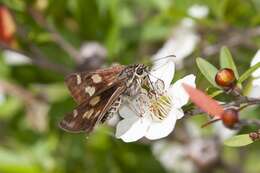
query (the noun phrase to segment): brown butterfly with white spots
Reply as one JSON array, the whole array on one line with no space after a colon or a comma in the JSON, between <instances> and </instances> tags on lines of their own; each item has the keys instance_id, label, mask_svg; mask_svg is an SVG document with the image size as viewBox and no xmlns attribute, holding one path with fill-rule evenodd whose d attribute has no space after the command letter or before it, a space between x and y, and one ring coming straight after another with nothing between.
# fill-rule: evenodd
<instances>
[{"instance_id":1,"label":"brown butterfly with white spots","mask_svg":"<svg viewBox=\"0 0 260 173\"><path fill-rule=\"evenodd\" d=\"M64 130L70 132L87 132L87 133L91 132L98 123L103 123L118 110L124 97L133 97L137 95L140 91L141 87L147 82L149 78L148 73L149 72L148 67L142 64L136 64L128 66L118 65L113 67L102 69L97 70L92 72L86 72L74 73L68 76L65 81L72 96L78 105L74 110L74 111L66 115L64 119L60 122L59 126Z\"/></svg>"}]
</instances>

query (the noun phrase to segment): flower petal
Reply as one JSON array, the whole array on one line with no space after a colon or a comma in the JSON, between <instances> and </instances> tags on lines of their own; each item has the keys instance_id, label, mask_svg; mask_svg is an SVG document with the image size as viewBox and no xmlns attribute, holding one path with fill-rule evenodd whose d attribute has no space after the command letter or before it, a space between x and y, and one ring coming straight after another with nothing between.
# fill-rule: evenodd
<instances>
[{"instance_id":1,"label":"flower petal","mask_svg":"<svg viewBox=\"0 0 260 173\"><path fill-rule=\"evenodd\" d=\"M195 4L196 5L192 5L188 10L188 13L191 17L199 19L205 18L208 14L209 9L208 8L207 6Z\"/></svg>"},{"instance_id":2,"label":"flower petal","mask_svg":"<svg viewBox=\"0 0 260 173\"><path fill-rule=\"evenodd\" d=\"M117 125L116 130L116 134L114 135L118 138L119 138L124 134L131 128L133 124L137 122L139 119L137 117L133 117L131 118L127 118L120 121L119 122Z\"/></svg>"},{"instance_id":3,"label":"flower petal","mask_svg":"<svg viewBox=\"0 0 260 173\"><path fill-rule=\"evenodd\" d=\"M163 80L166 89L169 88L169 87L174 76L175 69L175 65L173 61L170 58L168 61L162 64L159 64L153 67L153 70L152 68L150 78L152 82L155 82L159 79Z\"/></svg>"},{"instance_id":4,"label":"flower petal","mask_svg":"<svg viewBox=\"0 0 260 173\"><path fill-rule=\"evenodd\" d=\"M260 49L259 49L253 58L251 62L251 66L252 66L258 63L259 61L260 63ZM259 69L254 72L252 74L253 77L260 77L260 69Z\"/></svg>"},{"instance_id":5,"label":"flower petal","mask_svg":"<svg viewBox=\"0 0 260 173\"><path fill-rule=\"evenodd\" d=\"M132 103L127 105L123 105L119 110L119 115L123 118L140 117L137 115L137 111L140 111L136 109L139 107L135 107L133 103L135 102L130 102ZM131 108L130 106L131 105Z\"/></svg>"},{"instance_id":6,"label":"flower petal","mask_svg":"<svg viewBox=\"0 0 260 173\"><path fill-rule=\"evenodd\" d=\"M186 17L181 20L179 24L178 24L173 28L172 33L168 40L164 43L163 47L159 49L157 53L153 56L153 59L155 64L160 63L165 63L167 59L163 59L161 58L169 55L173 55L177 56L173 58L173 62L174 60L177 69L182 68L184 59L192 53L196 47L200 40L200 36L199 35L196 31L195 21L193 19L189 18Z\"/></svg>"},{"instance_id":7,"label":"flower petal","mask_svg":"<svg viewBox=\"0 0 260 173\"><path fill-rule=\"evenodd\" d=\"M179 114L177 109L172 109L167 118L161 122L152 122L146 133L145 137L151 140L153 140L165 137L169 135L172 131L174 129L177 118L176 114Z\"/></svg>"},{"instance_id":8,"label":"flower petal","mask_svg":"<svg viewBox=\"0 0 260 173\"><path fill-rule=\"evenodd\" d=\"M259 86L260 88L260 78L256 78L258 79L254 79L252 82L252 85L255 86Z\"/></svg>"},{"instance_id":9,"label":"flower petal","mask_svg":"<svg viewBox=\"0 0 260 173\"><path fill-rule=\"evenodd\" d=\"M176 118L177 116L177 119L181 119L184 115L184 114L183 110L179 108L177 113L176 111L175 114Z\"/></svg>"},{"instance_id":10,"label":"flower petal","mask_svg":"<svg viewBox=\"0 0 260 173\"><path fill-rule=\"evenodd\" d=\"M144 118L126 118L118 123L116 131L116 136L117 138L121 138L124 142L131 142L136 141L144 136L149 125L150 125L150 121L148 119Z\"/></svg>"},{"instance_id":11,"label":"flower petal","mask_svg":"<svg viewBox=\"0 0 260 173\"><path fill-rule=\"evenodd\" d=\"M191 74L191 75L186 76L183 78L179 80L175 83L169 88L168 93L172 98L173 102L173 106L179 108L186 104L188 102L189 98L188 94L186 92L182 86L183 82L184 83L188 84L194 87L196 87L195 82L195 75Z\"/></svg>"},{"instance_id":12,"label":"flower petal","mask_svg":"<svg viewBox=\"0 0 260 173\"><path fill-rule=\"evenodd\" d=\"M260 98L260 79L255 79L252 84L252 87L248 95L250 97L256 98Z\"/></svg>"}]
</instances>

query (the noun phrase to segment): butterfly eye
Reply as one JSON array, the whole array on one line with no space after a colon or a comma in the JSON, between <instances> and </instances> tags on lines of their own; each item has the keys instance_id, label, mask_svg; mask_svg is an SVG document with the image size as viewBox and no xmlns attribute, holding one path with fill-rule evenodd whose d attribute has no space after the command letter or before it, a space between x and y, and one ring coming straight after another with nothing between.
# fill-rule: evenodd
<instances>
[{"instance_id":1,"label":"butterfly eye","mask_svg":"<svg viewBox=\"0 0 260 173\"><path fill-rule=\"evenodd\" d=\"M139 75L142 75L144 71L143 70L142 68L138 68L136 72L138 76Z\"/></svg>"}]
</instances>

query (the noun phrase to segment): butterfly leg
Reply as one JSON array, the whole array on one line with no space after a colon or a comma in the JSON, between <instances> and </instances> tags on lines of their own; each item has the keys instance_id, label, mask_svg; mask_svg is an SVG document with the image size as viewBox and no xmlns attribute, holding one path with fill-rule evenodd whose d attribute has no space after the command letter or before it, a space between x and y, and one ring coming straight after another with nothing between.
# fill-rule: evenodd
<instances>
[{"instance_id":1,"label":"butterfly leg","mask_svg":"<svg viewBox=\"0 0 260 173\"><path fill-rule=\"evenodd\" d=\"M112 118L114 113L118 112L119 108L120 107L122 102L122 98L120 96L113 104L106 114L102 120L102 122L106 122L104 121L108 120Z\"/></svg>"}]
</instances>

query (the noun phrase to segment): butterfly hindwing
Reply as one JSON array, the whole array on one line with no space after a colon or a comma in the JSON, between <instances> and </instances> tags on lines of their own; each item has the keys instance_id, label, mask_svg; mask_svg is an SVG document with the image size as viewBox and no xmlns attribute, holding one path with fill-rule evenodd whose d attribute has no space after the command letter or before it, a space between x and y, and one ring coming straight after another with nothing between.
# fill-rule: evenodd
<instances>
[{"instance_id":1,"label":"butterfly hindwing","mask_svg":"<svg viewBox=\"0 0 260 173\"><path fill-rule=\"evenodd\" d=\"M74 73L67 76L65 81L67 85L72 96L77 103L80 104L87 100L88 100L93 96L98 95L103 92L106 88L112 86L116 80L117 76L117 74L121 73L125 66L119 65L108 68L97 70L93 72L86 72Z\"/></svg>"},{"instance_id":2,"label":"butterfly hindwing","mask_svg":"<svg viewBox=\"0 0 260 173\"><path fill-rule=\"evenodd\" d=\"M71 132L91 132L96 124L100 122L111 106L125 90L125 86L123 85L115 85L102 92L98 95L91 97L89 101L87 102L82 102L78 107L74 109L74 111L66 115L64 119L60 122L60 127L65 130Z\"/></svg>"}]
</instances>

